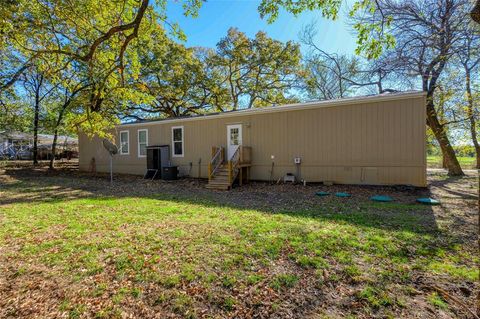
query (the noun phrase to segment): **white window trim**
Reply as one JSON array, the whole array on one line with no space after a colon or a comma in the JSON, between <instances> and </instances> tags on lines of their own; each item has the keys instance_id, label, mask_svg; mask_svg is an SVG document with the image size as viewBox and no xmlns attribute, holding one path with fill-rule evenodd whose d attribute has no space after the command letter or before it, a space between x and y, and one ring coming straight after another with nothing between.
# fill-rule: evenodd
<instances>
[{"instance_id":1,"label":"white window trim","mask_svg":"<svg viewBox=\"0 0 480 319\"><path fill-rule=\"evenodd\" d=\"M129 155L130 145L129 134L129 130L124 130L119 132L119 136L120 148L119 146L120 151L119 154L122 155ZM128 147L127 148L127 152L125 153L123 152L122 141L122 137L121 139L122 133L126 133L125 132L127 133L127 143Z\"/></svg>"},{"instance_id":2,"label":"white window trim","mask_svg":"<svg viewBox=\"0 0 480 319\"><path fill-rule=\"evenodd\" d=\"M140 152L140 132L146 132L146 138L145 143L147 148L148 144L148 129L138 129L137 132L137 154L139 158L143 158L147 156L145 155L141 155Z\"/></svg>"},{"instance_id":3,"label":"white window trim","mask_svg":"<svg viewBox=\"0 0 480 319\"><path fill-rule=\"evenodd\" d=\"M173 126L171 127L171 131L172 151L172 157L184 157L184 126ZM174 129L181 129L182 135L182 141L181 139L182 147L182 153L181 155L175 154L175 149L174 132L173 134Z\"/></svg>"}]
</instances>

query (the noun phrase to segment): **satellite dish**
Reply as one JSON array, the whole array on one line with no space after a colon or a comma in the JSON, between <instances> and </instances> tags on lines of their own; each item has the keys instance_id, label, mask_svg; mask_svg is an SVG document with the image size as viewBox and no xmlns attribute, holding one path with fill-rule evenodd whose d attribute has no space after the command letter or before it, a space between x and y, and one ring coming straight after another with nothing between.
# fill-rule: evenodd
<instances>
[{"instance_id":1,"label":"satellite dish","mask_svg":"<svg viewBox=\"0 0 480 319\"><path fill-rule=\"evenodd\" d=\"M118 153L118 147L109 140L107 139L103 139L103 145L106 150L111 154L109 155L114 155Z\"/></svg>"},{"instance_id":2,"label":"satellite dish","mask_svg":"<svg viewBox=\"0 0 480 319\"><path fill-rule=\"evenodd\" d=\"M112 184L113 182L113 155L117 154L118 152L118 147L109 140L107 139L103 139L103 145L105 149L109 152L110 156L110 180Z\"/></svg>"}]
</instances>

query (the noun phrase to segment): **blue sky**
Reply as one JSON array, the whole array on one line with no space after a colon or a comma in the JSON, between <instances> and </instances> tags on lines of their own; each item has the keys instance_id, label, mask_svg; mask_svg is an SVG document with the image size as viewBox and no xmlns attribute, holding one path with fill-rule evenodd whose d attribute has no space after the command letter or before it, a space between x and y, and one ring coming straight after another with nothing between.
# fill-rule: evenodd
<instances>
[{"instance_id":1,"label":"blue sky","mask_svg":"<svg viewBox=\"0 0 480 319\"><path fill-rule=\"evenodd\" d=\"M332 21L322 18L320 12L306 12L297 17L285 12L281 13L279 17L273 24L269 24L260 18L257 8L260 1L250 0L208 0L202 7L197 18L185 17L182 10L181 3L172 1L168 2L167 12L169 21L178 23L187 36L187 46L197 46L214 47L220 38L224 37L230 27L236 27L251 37L260 30L267 32L270 37L283 41L293 40L298 41L298 34L304 25L317 21L318 32L316 42L320 47L329 52L353 54L355 47L355 36L351 33L346 21L346 8L342 8L339 19Z\"/></svg>"}]
</instances>

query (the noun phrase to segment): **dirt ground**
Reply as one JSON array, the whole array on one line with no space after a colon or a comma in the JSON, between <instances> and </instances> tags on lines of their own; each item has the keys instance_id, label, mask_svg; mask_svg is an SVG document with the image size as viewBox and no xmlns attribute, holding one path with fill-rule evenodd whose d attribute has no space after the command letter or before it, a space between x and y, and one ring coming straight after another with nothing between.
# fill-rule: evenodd
<instances>
[{"instance_id":1,"label":"dirt ground","mask_svg":"<svg viewBox=\"0 0 480 319\"><path fill-rule=\"evenodd\" d=\"M423 188L400 186L375 186L341 185L325 186L320 183L309 183L306 187L300 184L279 184L253 181L240 187L238 185L230 191L220 191L210 190L205 188L207 181L187 178L174 181L144 180L141 176L114 174L114 183L110 184L108 174L98 173L94 176L90 173L79 172L76 161L58 163L56 171L49 171L46 167L46 163L40 163L39 167L32 169L30 162L18 161L0 169L4 182L9 178L73 178L69 180L62 180L80 191L84 191L86 195L111 196L128 196L145 195L161 193L181 196L203 198L216 201L220 204L256 209L267 208L272 211L296 210L318 208L318 198L311 195L317 191L338 192L346 192L352 194L352 198L347 198L346 203L352 204L359 201L367 201L371 196L378 195L390 196L398 203L413 204L418 197L429 197L441 199L442 206L437 207L433 206L435 213L445 210L452 212L472 212L464 216L469 220L469 224L476 222L469 217L476 217L478 190L477 172L473 170L465 170L467 176L460 178L448 177L443 169L429 169L427 173L428 187ZM334 197L327 197L323 202L334 201Z\"/></svg>"},{"instance_id":2,"label":"dirt ground","mask_svg":"<svg viewBox=\"0 0 480 319\"><path fill-rule=\"evenodd\" d=\"M19 181L35 180L40 184L50 185L53 180L62 188L47 189L41 193L21 193L6 197L0 197L0 207L19 202L52 199L84 198L98 196L128 197L166 194L182 199L214 202L232 207L266 210L274 212L315 210L320 207L328 207L335 214L340 214L344 211L355 209L361 205L371 205L369 199L373 195L390 195L396 203L408 205L413 204L418 197L431 197L441 201L441 205L431 207L431 220L425 219L425 228L440 226L450 232L459 243L468 247L466 253L479 256L478 193L479 180L477 171L469 170L464 178L448 177L443 170L428 170L428 188L422 188L340 185L326 186L320 184L296 185L272 184L261 182L252 182L241 187L236 187L230 191L213 191L205 188L206 180L184 179L176 181L145 180L138 176L116 175L113 185L109 183L108 175L102 174L93 175L78 171L76 163L60 163L58 170L49 171L43 166L33 169L27 164L21 163L0 167L0 195L3 186ZM419 287L425 286L432 287L440 286L447 294L443 297L455 310L453 314L466 319L474 316L467 309L473 310L480 302L480 296L478 290L478 283L466 282L462 285L447 281L437 282L438 278L428 278L420 277L416 279ZM337 309L329 309L320 307L304 316L309 318L344 317L343 313ZM338 199L332 196L321 198L313 195L318 191L339 192L347 192L353 195L340 204ZM428 317L447 318L452 317L452 313L436 309L429 312ZM330 303L342 303L341 297L330 290ZM380 217L386 219L396 211L379 210ZM416 309L405 310L405 317L412 317ZM420 312L418 318L423 318L426 313Z\"/></svg>"}]
</instances>

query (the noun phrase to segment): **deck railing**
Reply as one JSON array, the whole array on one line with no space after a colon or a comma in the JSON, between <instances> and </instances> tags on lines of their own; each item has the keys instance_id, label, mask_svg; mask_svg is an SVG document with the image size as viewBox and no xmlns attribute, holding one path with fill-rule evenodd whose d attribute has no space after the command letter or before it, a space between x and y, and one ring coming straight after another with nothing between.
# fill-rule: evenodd
<instances>
[{"instance_id":1,"label":"deck railing","mask_svg":"<svg viewBox=\"0 0 480 319\"><path fill-rule=\"evenodd\" d=\"M232 184L238 172L241 154L241 146L239 146L236 150L232 156L228 161L228 173L229 183Z\"/></svg>"},{"instance_id":2,"label":"deck railing","mask_svg":"<svg viewBox=\"0 0 480 319\"><path fill-rule=\"evenodd\" d=\"M251 160L252 148L248 146L241 146L239 147L240 151L239 156L240 154L239 163L241 165L246 165L251 164Z\"/></svg>"},{"instance_id":3,"label":"deck railing","mask_svg":"<svg viewBox=\"0 0 480 319\"><path fill-rule=\"evenodd\" d=\"M250 166L251 162L251 147L239 145L231 157L226 159L225 154L225 148L213 146L211 154L212 154L211 160L208 165L208 175L209 181L213 179L216 173L222 166L225 162L228 173L227 177L229 184L232 184L243 167Z\"/></svg>"},{"instance_id":4,"label":"deck railing","mask_svg":"<svg viewBox=\"0 0 480 319\"><path fill-rule=\"evenodd\" d=\"M223 164L225 155L224 157L225 152L223 147L214 147L216 146L212 147L212 158L208 165L209 179L210 180L212 179L219 167Z\"/></svg>"}]
</instances>

